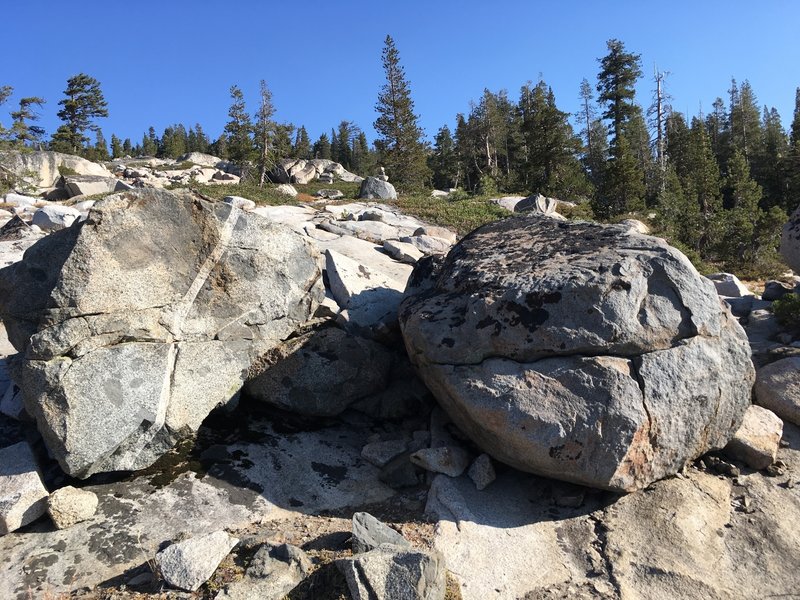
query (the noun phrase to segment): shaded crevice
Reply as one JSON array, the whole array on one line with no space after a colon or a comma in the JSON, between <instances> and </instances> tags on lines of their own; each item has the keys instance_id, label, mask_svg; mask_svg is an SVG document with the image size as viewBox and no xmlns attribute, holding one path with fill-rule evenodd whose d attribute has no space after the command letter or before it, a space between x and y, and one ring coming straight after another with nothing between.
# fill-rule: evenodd
<instances>
[{"instance_id":1,"label":"shaded crevice","mask_svg":"<svg viewBox=\"0 0 800 600\"><path fill-rule=\"evenodd\" d=\"M594 514L587 515L593 527L593 533L595 537L597 551L603 562L603 566L609 582L613 587L616 594L617 598L621 598L621 588L620 583L616 575L613 562L608 552L608 542L607 538L608 526L601 520L602 514L600 516Z\"/></svg>"}]
</instances>

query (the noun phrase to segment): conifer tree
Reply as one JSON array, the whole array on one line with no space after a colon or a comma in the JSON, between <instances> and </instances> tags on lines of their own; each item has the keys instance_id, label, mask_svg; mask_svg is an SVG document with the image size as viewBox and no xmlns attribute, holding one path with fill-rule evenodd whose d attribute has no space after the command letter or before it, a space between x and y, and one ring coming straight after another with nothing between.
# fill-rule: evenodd
<instances>
[{"instance_id":1,"label":"conifer tree","mask_svg":"<svg viewBox=\"0 0 800 600\"><path fill-rule=\"evenodd\" d=\"M4 104L13 93L13 88L10 86L0 86L0 107ZM5 128L0 121L0 142L2 142L7 138L8 132L6 128Z\"/></svg>"},{"instance_id":2,"label":"conifer tree","mask_svg":"<svg viewBox=\"0 0 800 600\"><path fill-rule=\"evenodd\" d=\"M340 148L339 139L336 132L332 127L331 132L331 141L330 146L331 160L338 162L340 154Z\"/></svg>"},{"instance_id":3,"label":"conifer tree","mask_svg":"<svg viewBox=\"0 0 800 600\"><path fill-rule=\"evenodd\" d=\"M108 116L107 104L101 91L99 81L85 74L81 73L68 79L67 88L64 92L66 97L58 103L63 108L56 114L64 123L59 129L54 139L60 145L73 153L79 153L89 140L86 134L87 130L97 131L97 126L94 122L95 119Z\"/></svg>"},{"instance_id":4,"label":"conifer tree","mask_svg":"<svg viewBox=\"0 0 800 600\"><path fill-rule=\"evenodd\" d=\"M242 167L253 157L253 142L251 135L253 128L250 117L246 110L243 93L237 85L233 85L230 89L232 103L228 112L229 120L224 129L226 137L228 158L234 163Z\"/></svg>"},{"instance_id":5,"label":"conifer tree","mask_svg":"<svg viewBox=\"0 0 800 600\"><path fill-rule=\"evenodd\" d=\"M375 157L369 146L365 133L361 131L356 138L353 149L352 171L358 174L365 175L375 172Z\"/></svg>"},{"instance_id":6,"label":"conifer tree","mask_svg":"<svg viewBox=\"0 0 800 600\"><path fill-rule=\"evenodd\" d=\"M314 158L331 160L331 143L326 133L322 133L313 146L313 150Z\"/></svg>"},{"instance_id":7,"label":"conifer tree","mask_svg":"<svg viewBox=\"0 0 800 600\"><path fill-rule=\"evenodd\" d=\"M304 126L301 125L298 129L293 147L293 156L300 159L308 159L312 158L311 151L311 145L307 131Z\"/></svg>"},{"instance_id":8,"label":"conifer tree","mask_svg":"<svg viewBox=\"0 0 800 600\"><path fill-rule=\"evenodd\" d=\"M580 140L574 133L568 119L569 115L557 108L553 91L544 81L539 81L535 87L528 85L522 87L519 109L522 117L521 127L527 153L527 159L524 167L527 173L526 180L531 191L563 198L573 198L587 192L587 182L581 170L577 155L580 148Z\"/></svg>"},{"instance_id":9,"label":"conifer tree","mask_svg":"<svg viewBox=\"0 0 800 600\"><path fill-rule=\"evenodd\" d=\"M390 178L401 190L406 191L422 187L428 176L428 169L426 163L425 146L422 140L423 133L418 124L418 118L415 113L409 85L403 68L400 64L399 55L393 39L387 35L382 55L382 62L386 77L386 82L379 93L376 109L379 115L374 125L379 137L376 142L380 160Z\"/></svg>"},{"instance_id":10,"label":"conifer tree","mask_svg":"<svg viewBox=\"0 0 800 600\"><path fill-rule=\"evenodd\" d=\"M156 135L154 127L150 126L146 134L144 134L142 142L142 153L146 156L156 156L160 145L160 143Z\"/></svg>"},{"instance_id":11,"label":"conifer tree","mask_svg":"<svg viewBox=\"0 0 800 600\"><path fill-rule=\"evenodd\" d=\"M635 102L635 84L641 75L640 55L626 52L622 41L612 39L607 42L608 54L599 61L601 65L597 87L599 101L607 107L602 117L609 121L609 131L611 135L610 156L603 181L593 207L599 216L609 218L625 212L642 208L645 191L644 176L640 158L634 154L639 146L637 131L631 131L631 123L637 123L641 116L641 109Z\"/></svg>"},{"instance_id":12,"label":"conifer tree","mask_svg":"<svg viewBox=\"0 0 800 600\"><path fill-rule=\"evenodd\" d=\"M130 138L125 138L122 145L122 156L129 156L134 155L134 149L131 142Z\"/></svg>"},{"instance_id":13,"label":"conifer tree","mask_svg":"<svg viewBox=\"0 0 800 600\"><path fill-rule=\"evenodd\" d=\"M276 153L275 145L276 125L273 116L275 111L272 99L272 95L266 84L265 80L260 80L260 101L259 108L255 116L254 139L257 156L257 165L259 173L259 187L263 187L267 179L267 172L272 169L277 159L285 157Z\"/></svg>"},{"instance_id":14,"label":"conifer tree","mask_svg":"<svg viewBox=\"0 0 800 600\"><path fill-rule=\"evenodd\" d=\"M121 140L114 134L112 134L111 139L111 158L114 159L119 158L123 156L123 148Z\"/></svg>"},{"instance_id":15,"label":"conifer tree","mask_svg":"<svg viewBox=\"0 0 800 600\"><path fill-rule=\"evenodd\" d=\"M449 128L445 125L439 129L435 138L433 151L428 158L428 164L432 174L432 183L434 188L440 189L454 187L458 187L459 177L459 166L453 139Z\"/></svg>"},{"instance_id":16,"label":"conifer tree","mask_svg":"<svg viewBox=\"0 0 800 600\"><path fill-rule=\"evenodd\" d=\"M12 122L11 132L15 142L19 146L33 146L40 142L45 133L44 129L31 123L39 120L39 115L33 107L41 107L45 100L39 97L26 97L19 100L19 110L11 112Z\"/></svg>"},{"instance_id":17,"label":"conifer tree","mask_svg":"<svg viewBox=\"0 0 800 600\"><path fill-rule=\"evenodd\" d=\"M786 211L791 214L797 207L798 202L800 202L800 86L796 90L793 118L790 128L789 143L789 147L784 167L787 189L787 200Z\"/></svg>"}]
</instances>

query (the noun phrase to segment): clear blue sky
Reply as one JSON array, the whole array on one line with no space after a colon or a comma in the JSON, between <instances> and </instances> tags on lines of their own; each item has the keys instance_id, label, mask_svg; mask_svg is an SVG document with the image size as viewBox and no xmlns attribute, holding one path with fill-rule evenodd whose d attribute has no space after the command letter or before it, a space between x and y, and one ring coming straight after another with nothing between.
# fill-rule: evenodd
<instances>
[{"instance_id":1,"label":"clear blue sky","mask_svg":"<svg viewBox=\"0 0 800 600\"><path fill-rule=\"evenodd\" d=\"M0 113L0 122L8 123L7 111L21 96L36 95L47 98L41 122L50 134L59 125L55 115L68 77L82 71L100 80L111 114L100 123L108 140L112 132L137 142L150 124L160 132L171 123L200 124L215 138L227 119L230 85L242 87L251 113L256 109L259 80L264 78L272 91L278 120L306 125L313 139L343 119L354 121L372 138L375 100L384 78L379 56L387 33L394 36L426 134L431 138L442 124L453 125L456 112L466 112L485 87L495 91L505 88L516 101L521 84L541 77L552 86L562 111L577 111L579 84L584 76L594 84L607 39L618 38L641 57L646 77L639 84L639 103L649 104L653 66L671 73L667 83L677 111L707 111L717 95L725 98L731 79L749 79L761 105L775 106L788 126L800 80L800 2L793 0L744 1L571 1L376 0L279 2L179 0L120 2L31 1L10 3L4 8L2 85L12 85L16 93Z\"/></svg>"}]
</instances>

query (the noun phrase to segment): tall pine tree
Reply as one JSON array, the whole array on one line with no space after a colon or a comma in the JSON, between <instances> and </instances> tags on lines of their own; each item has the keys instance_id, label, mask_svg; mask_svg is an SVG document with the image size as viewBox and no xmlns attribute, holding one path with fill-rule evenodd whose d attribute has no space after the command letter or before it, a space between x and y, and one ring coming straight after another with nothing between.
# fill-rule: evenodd
<instances>
[{"instance_id":1,"label":"tall pine tree","mask_svg":"<svg viewBox=\"0 0 800 600\"><path fill-rule=\"evenodd\" d=\"M85 74L81 73L68 79L67 88L64 92L66 97L58 103L63 108L56 114L64 123L58 130L54 136L54 141L61 150L66 150L74 154L81 152L89 141L85 131L90 130L96 132L98 128L94 121L95 119L108 116L107 104L105 100L98 81Z\"/></svg>"},{"instance_id":2,"label":"tall pine tree","mask_svg":"<svg viewBox=\"0 0 800 600\"><path fill-rule=\"evenodd\" d=\"M414 105L404 70L400 64L399 55L393 39L387 35L382 55L382 62L386 77L386 81L379 94L376 109L379 115L374 126L379 136L375 144L379 154L379 159L385 168L390 178L400 190L405 191L421 188L428 177L429 173L426 163L426 156L422 130L418 124L418 118L414 111Z\"/></svg>"}]
</instances>

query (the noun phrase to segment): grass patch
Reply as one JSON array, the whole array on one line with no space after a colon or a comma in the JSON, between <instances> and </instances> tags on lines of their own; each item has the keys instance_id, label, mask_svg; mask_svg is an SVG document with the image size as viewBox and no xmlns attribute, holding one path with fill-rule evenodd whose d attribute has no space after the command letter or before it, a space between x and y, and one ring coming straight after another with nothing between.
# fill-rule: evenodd
<instances>
[{"instance_id":1,"label":"grass patch","mask_svg":"<svg viewBox=\"0 0 800 600\"><path fill-rule=\"evenodd\" d=\"M210 185L198 184L187 187L215 200L220 200L227 196L240 196L251 200L260 205L295 205L302 201L287 195L279 193L276 189L276 185L272 184L268 184L261 188L258 185L250 183L238 183L240 184L220 185Z\"/></svg>"},{"instance_id":2,"label":"grass patch","mask_svg":"<svg viewBox=\"0 0 800 600\"><path fill-rule=\"evenodd\" d=\"M299 192L313 196L318 191L324 189L335 189L341 191L345 196L340 200L349 199L357 199L360 191L360 184L356 183L350 183L342 181L336 181L330 184L326 184L316 180L304 185L292 184Z\"/></svg>"},{"instance_id":3,"label":"grass patch","mask_svg":"<svg viewBox=\"0 0 800 600\"><path fill-rule=\"evenodd\" d=\"M489 202L489 196L480 196L463 199L451 200L447 198L436 198L425 195L412 195L401 197L397 200L389 203L394 205L404 213L414 216L432 224L455 229L461 236L484 224L511 216L511 212Z\"/></svg>"},{"instance_id":4,"label":"grass patch","mask_svg":"<svg viewBox=\"0 0 800 600\"><path fill-rule=\"evenodd\" d=\"M158 171L188 170L197 165L190 161L186 161L179 163L175 164L171 163L159 165L152 167L153 170Z\"/></svg>"},{"instance_id":5,"label":"grass patch","mask_svg":"<svg viewBox=\"0 0 800 600\"><path fill-rule=\"evenodd\" d=\"M63 176L75 176L79 175L78 172L71 168L63 165L59 165L58 170L60 175Z\"/></svg>"}]
</instances>

